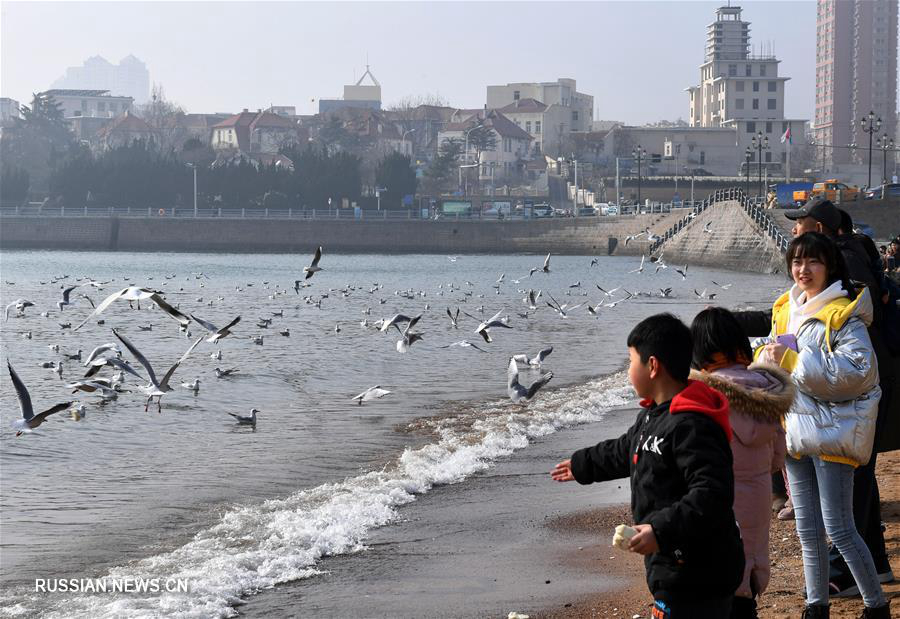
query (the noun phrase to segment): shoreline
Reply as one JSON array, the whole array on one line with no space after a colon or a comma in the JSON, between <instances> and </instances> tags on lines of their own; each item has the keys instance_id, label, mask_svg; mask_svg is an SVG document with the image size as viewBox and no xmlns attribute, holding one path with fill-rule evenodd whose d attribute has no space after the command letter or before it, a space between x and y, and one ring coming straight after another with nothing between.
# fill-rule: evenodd
<instances>
[{"instance_id":1,"label":"shoreline","mask_svg":"<svg viewBox=\"0 0 900 619\"><path fill-rule=\"evenodd\" d=\"M534 619L572 619L590 617L645 617L653 600L644 580L643 563L639 556L612 548L606 540L611 538L615 524L632 522L629 505L624 504L601 508L570 512L546 524L548 528L559 530L582 530L600 537L600 541L574 554L560 556L560 562L568 566L590 571L614 586L610 589L600 590L582 598L561 604L554 602L528 614ZM804 582L799 542L793 521L778 521L773 512L770 539L771 579L768 588L759 599L758 612L760 619L787 619L799 616L804 606ZM882 518L886 525L885 538L889 559L896 576L900 576L900 451L879 454L876 470L882 505ZM863 610L861 597L832 599L831 617L837 619L856 619ZM888 600L900 598L900 579L883 585Z\"/></svg>"}]
</instances>

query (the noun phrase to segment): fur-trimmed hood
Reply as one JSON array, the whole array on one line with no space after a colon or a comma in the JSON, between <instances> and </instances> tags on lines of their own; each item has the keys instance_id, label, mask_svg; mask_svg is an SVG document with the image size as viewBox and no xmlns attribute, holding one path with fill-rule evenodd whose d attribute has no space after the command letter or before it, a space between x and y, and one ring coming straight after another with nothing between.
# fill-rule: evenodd
<instances>
[{"instance_id":1,"label":"fur-trimmed hood","mask_svg":"<svg viewBox=\"0 0 900 619\"><path fill-rule=\"evenodd\" d=\"M701 381L721 393L728 399L731 410L747 416L760 423L780 424L794 401L796 389L789 373L775 365L755 362L748 367L736 366L708 372L692 370L690 378Z\"/></svg>"}]
</instances>

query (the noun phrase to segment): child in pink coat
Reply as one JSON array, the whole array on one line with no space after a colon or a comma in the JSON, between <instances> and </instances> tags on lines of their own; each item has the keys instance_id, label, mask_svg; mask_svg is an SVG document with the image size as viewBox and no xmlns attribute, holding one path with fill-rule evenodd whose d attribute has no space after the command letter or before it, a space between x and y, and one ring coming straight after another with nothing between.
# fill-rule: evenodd
<instances>
[{"instance_id":1,"label":"child in pink coat","mask_svg":"<svg viewBox=\"0 0 900 619\"><path fill-rule=\"evenodd\" d=\"M768 554L772 496L771 474L783 467L786 449L782 420L793 402L795 389L788 373L776 366L750 363L752 354L748 339L734 316L725 308L709 308L699 313L692 323L693 353L693 368L691 378L702 381L723 394L729 402L735 487L734 512L740 528L745 554L744 579L735 593L731 618L756 618L756 599L767 587L770 574L770 563Z\"/></svg>"}]
</instances>

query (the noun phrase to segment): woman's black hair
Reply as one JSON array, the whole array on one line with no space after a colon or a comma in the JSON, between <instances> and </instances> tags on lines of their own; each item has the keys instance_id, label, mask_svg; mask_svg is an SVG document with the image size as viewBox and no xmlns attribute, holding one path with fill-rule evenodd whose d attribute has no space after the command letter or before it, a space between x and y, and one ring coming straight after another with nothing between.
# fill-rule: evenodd
<instances>
[{"instance_id":1,"label":"woman's black hair","mask_svg":"<svg viewBox=\"0 0 900 619\"><path fill-rule=\"evenodd\" d=\"M830 286L836 281L840 281L843 288L852 299L856 297L856 288L851 282L845 260L837 245L828 237L818 232L806 232L792 240L787 249L785 257L787 272L791 274L792 264L795 259L807 257L821 260L826 265L826 286Z\"/></svg>"},{"instance_id":2,"label":"woman's black hair","mask_svg":"<svg viewBox=\"0 0 900 619\"><path fill-rule=\"evenodd\" d=\"M721 307L710 307L697 314L691 325L691 332L693 344L692 367L701 369L714 361L715 353L721 353L728 360L738 364L741 360L752 361L753 355L748 338L741 325L730 311Z\"/></svg>"}]
</instances>

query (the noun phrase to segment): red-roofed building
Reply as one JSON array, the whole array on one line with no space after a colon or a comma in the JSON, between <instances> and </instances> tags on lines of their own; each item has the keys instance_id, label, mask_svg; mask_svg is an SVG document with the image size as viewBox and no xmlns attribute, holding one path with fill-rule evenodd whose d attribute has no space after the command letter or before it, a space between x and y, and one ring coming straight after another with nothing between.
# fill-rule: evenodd
<instances>
[{"instance_id":1,"label":"red-roofed building","mask_svg":"<svg viewBox=\"0 0 900 619\"><path fill-rule=\"evenodd\" d=\"M101 150L107 150L130 144L136 140L142 140L148 142L158 142L158 133L141 118L133 115L129 110L112 120L95 133L95 141Z\"/></svg>"},{"instance_id":2,"label":"red-roofed building","mask_svg":"<svg viewBox=\"0 0 900 619\"><path fill-rule=\"evenodd\" d=\"M244 154L251 155L262 153L271 154L278 153L281 148L300 142L300 131L295 121L267 111L250 112L246 110L230 117L212 127L211 147L217 151L237 151Z\"/></svg>"},{"instance_id":3,"label":"red-roofed building","mask_svg":"<svg viewBox=\"0 0 900 619\"><path fill-rule=\"evenodd\" d=\"M474 163L476 156L480 167L480 177L485 180L493 177L496 181L522 175L525 162L531 158L532 151L531 146L533 137L496 109L473 114L464 120L448 123L439 133L439 143L452 139L458 140L461 144L465 144L467 135L479 124L487 128L493 133L496 144L492 150L485 150L476 153L471 143L468 152L462 154L463 164Z\"/></svg>"}]
</instances>

